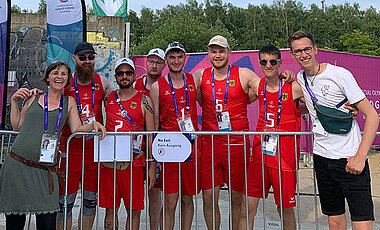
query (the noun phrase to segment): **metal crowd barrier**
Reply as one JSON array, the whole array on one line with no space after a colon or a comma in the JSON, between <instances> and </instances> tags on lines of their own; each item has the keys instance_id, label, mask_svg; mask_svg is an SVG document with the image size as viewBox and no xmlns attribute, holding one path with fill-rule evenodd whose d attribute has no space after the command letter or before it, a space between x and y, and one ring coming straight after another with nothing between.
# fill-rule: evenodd
<instances>
[{"instance_id":1,"label":"metal crowd barrier","mask_svg":"<svg viewBox=\"0 0 380 230\"><path fill-rule=\"evenodd\" d=\"M212 165L214 165L214 136L227 135L228 153L229 184L231 184L230 168L231 164L230 153L230 136L238 135L243 137L244 145L244 153L246 152L246 137L252 137L255 135L260 135L262 141L265 134L289 135L294 136L295 144L295 151L296 166L300 160L297 156L297 149L300 149L297 145L297 136L304 135L312 135L312 132L206 132L201 131L197 132L182 132L183 133L191 134L195 136L194 144L197 145L200 140L201 136L207 135L211 136L212 144L212 152L211 156L212 160ZM312 174L313 186L313 194L301 194L300 189L299 170L296 170L297 185L296 190L296 214L297 228L302 230L303 226L301 222L301 196L308 195L314 197L314 226L317 230L320 228L319 219L320 211L318 205L316 181L314 169ZM82 170L81 174L83 179L84 173L84 160L85 154L84 150L85 142L85 136L94 133L74 133L67 139L66 157L61 159L66 161L66 172L64 214L63 226L66 230L67 210L67 199L68 175L70 155L69 150L70 141L75 137L82 136L83 143L82 154ZM2 163L5 154L10 152L12 139L19 132L7 131L0 131L1 139L1 148L0 163ZM202 199L198 193L193 199L195 200L193 223L192 229L206 229L206 225L202 224L203 216L199 217L198 210L199 212L198 202ZM147 177L146 175L144 199L145 207L145 229L150 229L148 212L149 208ZM116 223L115 193L116 191L116 151L114 152L113 195L113 223ZM228 185L228 226L220 225L221 229L232 229L232 220L231 189ZM267 205L268 201L262 198L263 229L271 229L268 225L268 214ZM108 132L107 135L132 135L143 134L146 139L146 144L148 141L148 135L158 133L159 132ZM181 177L179 177L179 197L177 211L178 225L175 225L175 229L181 229ZM132 229L132 208L133 191L132 193L133 178L132 167L130 167L130 214L129 228ZM103 220L99 216L99 203L97 203L94 225L94 229L103 229ZM215 205L214 188L214 167L212 167L212 183L213 205ZM247 162L246 153L244 156L245 185L247 183ZM97 179L98 185L97 189L99 192L100 182L100 162L98 162L98 172ZM83 189L84 183L81 179L81 202L80 207L83 207ZM197 156L198 148L195 148L195 159L196 169L200 161ZM280 218L280 225L276 227L284 230L284 220L282 216ZM280 186L280 204L281 213L283 213L282 200L281 186ZM248 229L248 204L246 195L246 213L247 219L246 224ZM262 154L262 179L264 180L263 152ZM132 137L131 140L131 160L130 165L132 166L133 159L132 152ZM277 142L278 153L278 157L281 158L280 146ZM279 179L280 185L284 183L281 178L281 170L279 171ZM148 176L148 160L147 160L145 172ZM83 229L83 221L77 224ZM180 134L181 132L160 132L159 133L176 133ZM165 207L165 202L164 195L162 201L163 207ZM161 220L164 227L165 225L165 217ZM215 229L215 219L213 217L213 229ZM278 160L280 170L282 162ZM215 217L215 207L213 208L213 216ZM263 197L265 197L264 190L264 182L263 185ZM181 167L179 163L179 174L180 176ZM196 171L196 187L198 176ZM116 147L116 137L113 145ZM97 158L100 160L100 150ZM163 210L163 217L165 216L165 208ZM247 195L247 186L245 186L245 191ZM119 228L123 225L119 221ZM83 208L80 214L83 217ZM255 221L259 218L256 214ZM166 190L163 186L163 194ZM97 194L97 200L99 200L99 194ZM100 147L100 142L98 142L98 147ZM161 181L164 186L165 181ZM376 135L380 135L379 131ZM146 152L150 151L146 148ZM145 159L149 159L147 155ZM221 220L223 220L222 216L221 212ZM114 225L112 229L116 229ZM140 219L140 226L142 225Z\"/></svg>"}]
</instances>

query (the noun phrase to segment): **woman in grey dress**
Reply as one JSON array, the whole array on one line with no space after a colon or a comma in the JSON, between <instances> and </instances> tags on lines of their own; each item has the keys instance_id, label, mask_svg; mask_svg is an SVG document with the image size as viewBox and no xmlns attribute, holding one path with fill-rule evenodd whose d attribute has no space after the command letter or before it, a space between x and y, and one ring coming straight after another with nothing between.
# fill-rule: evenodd
<instances>
[{"instance_id":1,"label":"woman in grey dress","mask_svg":"<svg viewBox=\"0 0 380 230\"><path fill-rule=\"evenodd\" d=\"M60 173L56 168L57 148L62 127L67 121L72 133L79 132L101 131L103 140L105 133L105 129L99 122L83 125L79 117L75 100L71 97L61 95L62 91L69 83L71 71L68 65L62 62L52 63L47 69L43 80L49 87L48 93L36 94L25 88L21 88L12 96L11 105L11 123L14 130L20 131L13 144L11 152L7 156L0 172L0 213L6 214L6 229L23 229L25 224L25 215L31 213L36 214L36 221L37 229L55 229L56 215L59 208L58 201L58 187L61 182L59 178ZM28 99L20 112L18 105L18 99Z\"/></svg>"}]
</instances>

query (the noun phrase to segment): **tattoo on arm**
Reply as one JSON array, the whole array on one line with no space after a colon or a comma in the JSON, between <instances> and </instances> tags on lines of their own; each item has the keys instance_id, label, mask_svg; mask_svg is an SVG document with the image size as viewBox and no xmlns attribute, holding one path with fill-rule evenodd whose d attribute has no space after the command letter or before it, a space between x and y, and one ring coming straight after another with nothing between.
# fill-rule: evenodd
<instances>
[{"instance_id":1,"label":"tattoo on arm","mask_svg":"<svg viewBox=\"0 0 380 230\"><path fill-rule=\"evenodd\" d=\"M142 102L145 107L149 112L153 114L154 113L152 108L149 103L148 100L147 100L145 95L143 95L142 100Z\"/></svg>"}]
</instances>

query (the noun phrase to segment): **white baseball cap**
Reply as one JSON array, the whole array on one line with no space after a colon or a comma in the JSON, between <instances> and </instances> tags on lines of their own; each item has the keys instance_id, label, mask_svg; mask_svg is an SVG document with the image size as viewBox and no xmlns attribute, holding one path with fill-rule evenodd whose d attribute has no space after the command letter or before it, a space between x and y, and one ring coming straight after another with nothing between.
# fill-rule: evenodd
<instances>
[{"instance_id":1,"label":"white baseball cap","mask_svg":"<svg viewBox=\"0 0 380 230\"><path fill-rule=\"evenodd\" d=\"M173 42L169 43L165 51L165 57L169 51L173 49L179 49L183 51L185 53L186 53L185 49L186 45L183 43L176 42Z\"/></svg>"},{"instance_id":2,"label":"white baseball cap","mask_svg":"<svg viewBox=\"0 0 380 230\"><path fill-rule=\"evenodd\" d=\"M115 64L114 73L116 73L116 69L121 65L123 64L127 64L131 66L134 71L135 69L135 68L134 64L132 60L128 58L122 58L118 60L117 60Z\"/></svg>"},{"instance_id":3,"label":"white baseball cap","mask_svg":"<svg viewBox=\"0 0 380 230\"><path fill-rule=\"evenodd\" d=\"M154 55L159 57L160 58L165 61L165 53L162 49L158 48L153 48L155 49L151 49L148 54L147 57L151 56L149 55Z\"/></svg>"},{"instance_id":4,"label":"white baseball cap","mask_svg":"<svg viewBox=\"0 0 380 230\"><path fill-rule=\"evenodd\" d=\"M208 47L212 45L216 45L226 48L230 49L227 39L225 37L218 35L210 39L208 46Z\"/></svg>"}]
</instances>

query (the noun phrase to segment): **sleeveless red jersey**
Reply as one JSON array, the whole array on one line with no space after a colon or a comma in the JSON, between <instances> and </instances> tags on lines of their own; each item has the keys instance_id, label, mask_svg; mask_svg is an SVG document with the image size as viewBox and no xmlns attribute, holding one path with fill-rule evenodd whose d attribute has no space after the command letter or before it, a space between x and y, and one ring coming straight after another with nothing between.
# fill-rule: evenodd
<instances>
[{"instance_id":1,"label":"sleeveless red jersey","mask_svg":"<svg viewBox=\"0 0 380 230\"><path fill-rule=\"evenodd\" d=\"M298 103L295 103L293 99L292 88L292 83L284 83L282 87L282 107L279 126L277 130L280 131L296 132L300 131L300 119L301 115ZM294 136L287 136L281 135L279 139L281 160L281 170L288 171L294 172L296 170L295 153L295 140ZM276 128L277 122L279 92L270 92L266 91L268 122L268 131L271 131ZM264 96L264 90L265 78L262 78L259 83L258 96L260 111L256 131L264 131L266 126L265 121ZM253 145L253 157L256 163L262 164L261 155L261 139L260 135L255 135ZM278 151L276 156L271 156L264 153L264 164L269 167L278 169ZM297 136L297 147L298 161L300 152L299 145L299 136Z\"/></svg>"},{"instance_id":2,"label":"sleeveless red jersey","mask_svg":"<svg viewBox=\"0 0 380 230\"><path fill-rule=\"evenodd\" d=\"M93 111L95 115L96 120L103 125L102 108L102 103L104 96L104 89L102 84L100 75L94 72L95 99L94 104L94 108L92 111L92 84L82 85L78 84L78 88L80 101L82 108L82 113L87 115ZM66 144L67 138L71 135L71 131L66 123L62 130L62 134L60 142L60 150L66 153ZM82 154L82 138L73 138L70 142L70 153L73 153L76 149L78 154ZM76 97L74 82L74 78L72 75L70 85L64 89L64 95L72 96L78 104ZM93 149L93 138L86 141L85 148L88 149L88 148ZM90 154L94 153L87 153Z\"/></svg>"},{"instance_id":3,"label":"sleeveless red jersey","mask_svg":"<svg viewBox=\"0 0 380 230\"><path fill-rule=\"evenodd\" d=\"M157 80L159 87L160 114L160 131L180 131L177 121L177 115L175 109L174 102L169 83L165 77L162 77ZM189 106L190 108L188 113L191 117L192 122L195 130L198 130L197 123L197 116L196 97L197 93L195 83L192 74L185 73L188 88L189 96ZM186 109L186 95L184 86L179 89L174 88L176 98L180 115L181 117L182 115L181 109L185 109L185 115L187 114Z\"/></svg>"},{"instance_id":4,"label":"sleeveless red jersey","mask_svg":"<svg viewBox=\"0 0 380 230\"><path fill-rule=\"evenodd\" d=\"M142 76L136 80L135 87L135 89L141 92L145 93L145 95L150 97L150 90L145 87L145 83L144 78L146 79L146 75L144 75Z\"/></svg>"},{"instance_id":5,"label":"sleeveless red jersey","mask_svg":"<svg viewBox=\"0 0 380 230\"><path fill-rule=\"evenodd\" d=\"M123 107L127 112L129 117L133 120L137 128L135 131L135 127L130 123L128 119L121 116L121 110L116 100L115 95L115 91L108 96L107 102L105 107L106 115L106 130L110 132L118 132L139 131L143 130L145 123L143 112L141 106L142 105L141 101L144 94L141 92L137 92L133 97L128 100L120 101ZM143 155L137 159L139 160L134 160L133 163L134 166L145 166L145 155Z\"/></svg>"},{"instance_id":6,"label":"sleeveless red jersey","mask_svg":"<svg viewBox=\"0 0 380 230\"><path fill-rule=\"evenodd\" d=\"M231 66L230 82L228 91L227 106L231 123L232 131L248 131L249 129L247 114L248 93L243 90L239 75L239 67L235 66ZM203 71L201 87L202 97L202 131L219 131L216 118L216 109L213 102L212 83L212 68L208 68ZM214 80L215 84L215 96L218 104L222 105L224 108L224 102L226 83L227 77L223 80ZM216 139L224 139L227 137L218 135L213 137ZM231 140L237 139L242 140L238 136L230 136Z\"/></svg>"}]
</instances>

